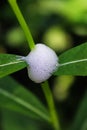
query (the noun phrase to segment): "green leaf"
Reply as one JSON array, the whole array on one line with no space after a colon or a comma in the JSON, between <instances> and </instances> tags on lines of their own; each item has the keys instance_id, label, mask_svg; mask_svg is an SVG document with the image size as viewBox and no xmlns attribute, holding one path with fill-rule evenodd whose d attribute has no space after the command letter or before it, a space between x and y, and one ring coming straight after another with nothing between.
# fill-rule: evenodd
<instances>
[{"instance_id":1,"label":"green leaf","mask_svg":"<svg viewBox=\"0 0 87 130\"><path fill-rule=\"evenodd\" d=\"M1 79L0 80L0 107L3 108L9 109L15 111L16 111L31 117L34 118L41 118L47 121L51 120L49 118L49 114L45 107L43 105L32 93L27 90L21 85L19 84L14 80L10 77L6 77Z\"/></svg>"},{"instance_id":2,"label":"green leaf","mask_svg":"<svg viewBox=\"0 0 87 130\"><path fill-rule=\"evenodd\" d=\"M74 121L69 130L87 130L87 90L84 96L80 105L79 105L77 113L75 117Z\"/></svg>"},{"instance_id":3,"label":"green leaf","mask_svg":"<svg viewBox=\"0 0 87 130\"><path fill-rule=\"evenodd\" d=\"M0 54L0 78L12 73L22 69L23 68L27 66L26 61L25 63L22 59L21 61L21 56L6 54Z\"/></svg>"},{"instance_id":4,"label":"green leaf","mask_svg":"<svg viewBox=\"0 0 87 130\"><path fill-rule=\"evenodd\" d=\"M75 47L64 53L59 56L60 67L58 69L54 74L55 75L73 75L86 76L87 74L87 43L85 43L80 45L76 47Z\"/></svg>"},{"instance_id":5,"label":"green leaf","mask_svg":"<svg viewBox=\"0 0 87 130\"><path fill-rule=\"evenodd\" d=\"M41 130L43 127L43 125L47 125L45 124L47 123L39 120L35 120L20 114L12 111L4 110L5 109L1 110L2 114L2 118L1 122L2 128L4 130Z\"/></svg>"}]
</instances>

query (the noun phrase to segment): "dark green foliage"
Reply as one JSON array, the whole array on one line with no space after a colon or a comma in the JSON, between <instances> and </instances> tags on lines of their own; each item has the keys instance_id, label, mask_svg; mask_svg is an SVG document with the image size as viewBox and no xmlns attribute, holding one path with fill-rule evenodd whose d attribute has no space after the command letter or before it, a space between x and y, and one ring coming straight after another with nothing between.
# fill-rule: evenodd
<instances>
[{"instance_id":1,"label":"dark green foliage","mask_svg":"<svg viewBox=\"0 0 87 130\"><path fill-rule=\"evenodd\" d=\"M77 76L75 75L82 76L86 76L87 74L87 43L85 43L83 44L78 46L69 50L70 51L67 51L59 56L59 60L60 66L56 72L55 71L54 75L72 75ZM66 63L66 65L62 65L64 64Z\"/></svg>"}]
</instances>

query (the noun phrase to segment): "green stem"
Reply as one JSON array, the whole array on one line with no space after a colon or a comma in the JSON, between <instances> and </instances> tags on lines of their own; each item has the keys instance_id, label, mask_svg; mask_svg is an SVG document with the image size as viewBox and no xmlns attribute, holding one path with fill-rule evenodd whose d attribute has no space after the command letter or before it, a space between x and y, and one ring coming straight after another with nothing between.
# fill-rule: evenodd
<instances>
[{"instance_id":1,"label":"green stem","mask_svg":"<svg viewBox=\"0 0 87 130\"><path fill-rule=\"evenodd\" d=\"M31 50L34 48L35 44L29 29L26 23L20 10L16 1L17 0L8 0L8 1L12 8L21 26L24 32L28 42L29 46Z\"/></svg>"},{"instance_id":2,"label":"green stem","mask_svg":"<svg viewBox=\"0 0 87 130\"><path fill-rule=\"evenodd\" d=\"M51 91L49 87L49 85L47 81L46 80L43 84L42 82L42 86L41 84L45 97L46 98L49 109L51 118L51 123L52 123L55 130L60 130L59 120L56 112L53 98Z\"/></svg>"},{"instance_id":3,"label":"green stem","mask_svg":"<svg viewBox=\"0 0 87 130\"><path fill-rule=\"evenodd\" d=\"M17 4L16 0L8 0L8 1L12 8L21 26L24 32L28 42L29 46L31 50L35 47L35 45L34 41L30 32L30 30L27 25L19 8ZM51 119L51 123L52 123L55 130L60 130L60 127L59 122L55 108L52 94L47 81L46 82L42 84L42 88L46 98L50 112ZM23 106L24 104L23 100L22 103L17 97L16 101L22 104ZM10 97L11 98L14 100L14 96L13 98L11 94ZM25 105L28 109L29 106L26 104ZM39 113L39 115L43 116L41 114L43 113ZM4 94L8 95L5 93L4 93ZM42 117L45 118L47 117Z\"/></svg>"}]
</instances>

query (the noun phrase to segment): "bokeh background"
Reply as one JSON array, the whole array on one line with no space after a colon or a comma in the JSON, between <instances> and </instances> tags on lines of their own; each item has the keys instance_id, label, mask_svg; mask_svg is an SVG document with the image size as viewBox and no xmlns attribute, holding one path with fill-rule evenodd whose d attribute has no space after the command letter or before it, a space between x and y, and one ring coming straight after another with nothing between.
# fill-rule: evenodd
<instances>
[{"instance_id":1,"label":"bokeh background","mask_svg":"<svg viewBox=\"0 0 87 130\"><path fill-rule=\"evenodd\" d=\"M57 54L59 55L64 52L71 48L72 48L85 42L87 42L87 0L23 0L17 0L20 8L27 23L28 24L35 42L36 43L43 43L54 49ZM65 129L72 124L73 120L74 120L86 91L87 91L87 77L75 76L70 76L65 75L57 77L52 76L49 80L49 83L52 90L55 102L56 107L60 117L60 122L64 124ZM0 53L5 53L21 55L26 56L29 52L30 51L23 31L22 30L7 0L0 0ZM0 130L34 130L42 130L46 129L47 130L51 130L51 128L45 123L38 121L30 119L19 114L19 115L11 111L1 109L0 114ZM46 101L45 101L43 93L39 84L36 84L31 81L28 77L27 73L27 69L25 67L25 69L18 71L11 75L13 78L23 85L32 92L46 105ZM86 115L86 119L84 121L86 125L84 126L82 125L81 129L75 129L78 130L87 130L87 117ZM87 95L86 98L86 102L85 102L87 105ZM86 114L87 116L87 110L85 114Z\"/></svg>"}]
</instances>

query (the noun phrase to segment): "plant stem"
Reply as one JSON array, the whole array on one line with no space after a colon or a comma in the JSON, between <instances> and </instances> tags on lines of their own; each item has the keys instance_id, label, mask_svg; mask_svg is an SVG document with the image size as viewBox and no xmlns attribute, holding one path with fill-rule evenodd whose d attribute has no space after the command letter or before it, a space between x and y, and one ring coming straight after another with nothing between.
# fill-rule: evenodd
<instances>
[{"instance_id":1,"label":"plant stem","mask_svg":"<svg viewBox=\"0 0 87 130\"><path fill-rule=\"evenodd\" d=\"M34 41L30 32L30 30L27 25L24 18L23 17L23 16L19 8L16 0L8 0L8 1L12 8L21 26L24 32L30 48L32 50L33 49L35 45Z\"/></svg>"},{"instance_id":2,"label":"plant stem","mask_svg":"<svg viewBox=\"0 0 87 130\"><path fill-rule=\"evenodd\" d=\"M46 98L50 113L51 123L52 123L55 130L60 130L59 120L58 119L54 104L54 102L52 94L47 81L42 84L42 88ZM27 25L19 8L16 0L8 0L8 1L12 8L21 26L24 32L28 42L29 46L31 50L35 47L35 45L34 41L30 32L30 30ZM16 97L16 101L21 103L23 106L24 104L23 100L22 102L17 98ZM14 100L14 98L11 94L10 97L10 98ZM8 93L3 93L6 94L8 96L9 96ZM26 103L25 105L27 107L28 107ZM41 112L40 114L42 114Z\"/></svg>"},{"instance_id":3,"label":"plant stem","mask_svg":"<svg viewBox=\"0 0 87 130\"><path fill-rule=\"evenodd\" d=\"M43 84L42 82L42 86L41 84L45 97L46 98L49 109L51 118L51 123L52 123L55 130L60 130L59 120L57 116L57 114L55 108L53 97L48 83L46 80Z\"/></svg>"}]
</instances>

